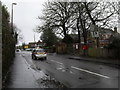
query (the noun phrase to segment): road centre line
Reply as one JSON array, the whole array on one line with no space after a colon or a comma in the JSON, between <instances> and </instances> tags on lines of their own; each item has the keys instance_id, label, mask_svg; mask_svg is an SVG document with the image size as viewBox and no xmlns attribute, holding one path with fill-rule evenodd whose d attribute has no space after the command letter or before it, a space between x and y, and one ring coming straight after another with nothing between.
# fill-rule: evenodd
<instances>
[{"instance_id":1,"label":"road centre line","mask_svg":"<svg viewBox=\"0 0 120 90\"><path fill-rule=\"evenodd\" d=\"M71 66L71 68L73 68L77 70L78 70L89 73L95 75L105 78L110 78L110 77L97 73L86 70L81 68L76 68L78 67Z\"/></svg>"},{"instance_id":2,"label":"road centre line","mask_svg":"<svg viewBox=\"0 0 120 90\"><path fill-rule=\"evenodd\" d=\"M64 64L62 63L54 60L50 60L59 64Z\"/></svg>"}]
</instances>

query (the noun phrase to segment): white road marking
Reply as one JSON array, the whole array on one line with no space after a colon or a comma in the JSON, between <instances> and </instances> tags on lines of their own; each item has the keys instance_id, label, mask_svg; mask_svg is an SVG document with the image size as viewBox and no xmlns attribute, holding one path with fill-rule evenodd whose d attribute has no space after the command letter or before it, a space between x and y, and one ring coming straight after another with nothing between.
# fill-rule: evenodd
<instances>
[{"instance_id":1,"label":"white road marking","mask_svg":"<svg viewBox=\"0 0 120 90\"><path fill-rule=\"evenodd\" d=\"M62 71L63 72L65 72L64 68Z\"/></svg>"},{"instance_id":2,"label":"white road marking","mask_svg":"<svg viewBox=\"0 0 120 90\"><path fill-rule=\"evenodd\" d=\"M54 60L50 60L59 64L64 64L62 63Z\"/></svg>"},{"instance_id":3,"label":"white road marking","mask_svg":"<svg viewBox=\"0 0 120 90\"><path fill-rule=\"evenodd\" d=\"M65 68L62 64L58 66L62 67L60 68Z\"/></svg>"},{"instance_id":4,"label":"white road marking","mask_svg":"<svg viewBox=\"0 0 120 90\"><path fill-rule=\"evenodd\" d=\"M72 73L74 72L70 71L71 74L74 74Z\"/></svg>"},{"instance_id":5,"label":"white road marking","mask_svg":"<svg viewBox=\"0 0 120 90\"><path fill-rule=\"evenodd\" d=\"M62 68L57 68L57 70L60 70L64 68Z\"/></svg>"},{"instance_id":6,"label":"white road marking","mask_svg":"<svg viewBox=\"0 0 120 90\"><path fill-rule=\"evenodd\" d=\"M105 78L110 78L110 77L97 73L86 70L81 68L76 68L78 67L71 66L71 68L75 68L74 69L82 71L95 75Z\"/></svg>"}]
</instances>

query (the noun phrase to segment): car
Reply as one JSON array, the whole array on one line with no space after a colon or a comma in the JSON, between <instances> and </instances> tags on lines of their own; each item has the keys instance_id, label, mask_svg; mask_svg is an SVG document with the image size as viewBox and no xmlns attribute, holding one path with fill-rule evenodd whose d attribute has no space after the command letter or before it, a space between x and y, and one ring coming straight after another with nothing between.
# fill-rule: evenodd
<instances>
[{"instance_id":1,"label":"car","mask_svg":"<svg viewBox=\"0 0 120 90\"><path fill-rule=\"evenodd\" d=\"M43 58L45 61L47 58L47 54L44 49L35 49L32 51L32 55L31 56L33 60Z\"/></svg>"},{"instance_id":2,"label":"car","mask_svg":"<svg viewBox=\"0 0 120 90\"><path fill-rule=\"evenodd\" d=\"M27 48L26 51L32 51L32 48Z\"/></svg>"},{"instance_id":3,"label":"car","mask_svg":"<svg viewBox=\"0 0 120 90\"><path fill-rule=\"evenodd\" d=\"M20 49L16 49L16 52L20 52L21 50Z\"/></svg>"}]
</instances>

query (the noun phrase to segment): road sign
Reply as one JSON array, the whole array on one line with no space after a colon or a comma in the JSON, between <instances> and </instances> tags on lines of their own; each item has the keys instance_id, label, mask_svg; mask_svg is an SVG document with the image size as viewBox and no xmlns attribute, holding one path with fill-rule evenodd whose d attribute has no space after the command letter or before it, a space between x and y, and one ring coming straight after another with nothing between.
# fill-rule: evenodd
<instances>
[{"instance_id":1,"label":"road sign","mask_svg":"<svg viewBox=\"0 0 120 90\"><path fill-rule=\"evenodd\" d=\"M91 33L92 37L99 37L99 32L97 31L92 31Z\"/></svg>"}]
</instances>

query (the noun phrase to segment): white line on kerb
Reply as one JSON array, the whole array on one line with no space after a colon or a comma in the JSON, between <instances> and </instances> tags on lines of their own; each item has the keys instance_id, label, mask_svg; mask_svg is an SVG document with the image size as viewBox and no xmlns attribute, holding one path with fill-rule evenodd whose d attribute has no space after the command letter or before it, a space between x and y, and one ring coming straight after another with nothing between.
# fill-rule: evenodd
<instances>
[{"instance_id":1,"label":"white line on kerb","mask_svg":"<svg viewBox=\"0 0 120 90\"><path fill-rule=\"evenodd\" d=\"M64 64L62 63L54 60L50 60L59 64Z\"/></svg>"},{"instance_id":2,"label":"white line on kerb","mask_svg":"<svg viewBox=\"0 0 120 90\"><path fill-rule=\"evenodd\" d=\"M105 78L110 78L110 77L100 74L86 70L81 68L77 68L77 67L72 66L70 67L81 71L82 71L92 74Z\"/></svg>"}]
</instances>

